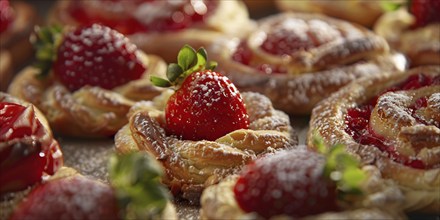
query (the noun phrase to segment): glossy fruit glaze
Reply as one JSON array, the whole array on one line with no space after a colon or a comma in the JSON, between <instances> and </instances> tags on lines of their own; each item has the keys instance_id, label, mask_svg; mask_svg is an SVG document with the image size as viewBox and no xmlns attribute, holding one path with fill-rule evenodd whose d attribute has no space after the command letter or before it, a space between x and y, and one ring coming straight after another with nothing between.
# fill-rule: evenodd
<instances>
[{"instance_id":1,"label":"glossy fruit glaze","mask_svg":"<svg viewBox=\"0 0 440 220\"><path fill-rule=\"evenodd\" d=\"M17 104L5 102L0 102L0 165L2 172L0 172L0 192L13 191L20 190L41 181L43 175L47 174L52 175L62 165L63 161L62 155L57 142L47 135L47 132L35 115L33 107L25 107Z\"/></svg>"},{"instance_id":2,"label":"glossy fruit glaze","mask_svg":"<svg viewBox=\"0 0 440 220\"><path fill-rule=\"evenodd\" d=\"M100 16L95 13L88 13L79 1L74 1L73 0L68 12L77 22L83 25L87 25L95 23L99 23L110 27L124 34L133 34L141 32L155 32L178 31L195 25L202 22L214 11L217 6L218 2L214 1L195 1L198 3L193 3L189 0L182 1L168 0L136 0L130 4L136 4L137 8L144 8L144 11L136 9L136 12L132 11L132 13L128 14L123 18L115 18L111 16ZM120 6L124 7L124 0L110 1L117 6L116 7ZM109 1L100 0L103 5L109 5Z\"/></svg>"},{"instance_id":3,"label":"glossy fruit glaze","mask_svg":"<svg viewBox=\"0 0 440 220\"><path fill-rule=\"evenodd\" d=\"M0 34L6 31L13 21L14 19L14 12L11 6L10 5L9 0L0 0Z\"/></svg>"},{"instance_id":4,"label":"glossy fruit glaze","mask_svg":"<svg viewBox=\"0 0 440 220\"><path fill-rule=\"evenodd\" d=\"M345 131L353 137L356 142L365 145L373 145L377 147L381 150L389 153L389 157L395 161L414 168L424 169L428 168L421 160L408 158L401 155L395 150L397 146L393 146L390 141L387 140L374 132L369 125L370 115L380 95L378 95L364 104L357 107L348 109L345 121L346 126ZM384 93L392 91L402 91L416 89L426 86L435 85L440 85L440 76L433 77L422 74L411 75L407 80L400 84L392 87L383 92ZM413 115L417 120L416 110L427 106L427 97L422 97L416 101L414 105L409 108ZM424 124L423 120L419 120L419 122Z\"/></svg>"}]
</instances>

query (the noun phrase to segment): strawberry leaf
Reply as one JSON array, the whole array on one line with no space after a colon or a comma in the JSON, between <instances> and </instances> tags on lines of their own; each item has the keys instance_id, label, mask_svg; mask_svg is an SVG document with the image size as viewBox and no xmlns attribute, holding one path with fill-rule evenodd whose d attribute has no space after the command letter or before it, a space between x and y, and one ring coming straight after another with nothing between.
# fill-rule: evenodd
<instances>
[{"instance_id":1,"label":"strawberry leaf","mask_svg":"<svg viewBox=\"0 0 440 220\"><path fill-rule=\"evenodd\" d=\"M150 82L151 81L153 85L160 87L169 87L173 84L171 82L165 79L159 78L161 77L151 76L150 78Z\"/></svg>"},{"instance_id":2,"label":"strawberry leaf","mask_svg":"<svg viewBox=\"0 0 440 220\"><path fill-rule=\"evenodd\" d=\"M217 67L218 63L215 61L210 61L208 65L207 69L212 70L213 70Z\"/></svg>"},{"instance_id":3,"label":"strawberry leaf","mask_svg":"<svg viewBox=\"0 0 440 220\"><path fill-rule=\"evenodd\" d=\"M178 64L172 63L168 66L167 71L167 77L170 82L175 82L178 77L181 76L184 71L183 70Z\"/></svg>"},{"instance_id":4,"label":"strawberry leaf","mask_svg":"<svg viewBox=\"0 0 440 220\"><path fill-rule=\"evenodd\" d=\"M380 2L380 6L383 10L388 11L394 11L401 7L403 5L405 5L401 2L398 2L386 0L381 0Z\"/></svg>"},{"instance_id":5,"label":"strawberry leaf","mask_svg":"<svg viewBox=\"0 0 440 220\"><path fill-rule=\"evenodd\" d=\"M109 173L111 185L114 187L116 196L123 213L125 219L159 219L161 214L165 208L171 196L169 195L168 190L159 182L163 173L162 169L158 163L147 154L138 152L124 155L114 155L110 158Z\"/></svg>"},{"instance_id":6,"label":"strawberry leaf","mask_svg":"<svg viewBox=\"0 0 440 220\"><path fill-rule=\"evenodd\" d=\"M178 65L185 71L189 69L197 62L197 57L196 52L193 48L188 45L186 45L179 51L178 56Z\"/></svg>"},{"instance_id":7,"label":"strawberry leaf","mask_svg":"<svg viewBox=\"0 0 440 220\"><path fill-rule=\"evenodd\" d=\"M59 26L51 26L49 27L36 27L34 35L31 37L31 41L36 51L36 60L33 66L41 71L38 77L45 77L50 71L52 67L52 63L56 60L56 56L58 48L61 43L62 37L63 36L62 31L63 29Z\"/></svg>"}]
</instances>

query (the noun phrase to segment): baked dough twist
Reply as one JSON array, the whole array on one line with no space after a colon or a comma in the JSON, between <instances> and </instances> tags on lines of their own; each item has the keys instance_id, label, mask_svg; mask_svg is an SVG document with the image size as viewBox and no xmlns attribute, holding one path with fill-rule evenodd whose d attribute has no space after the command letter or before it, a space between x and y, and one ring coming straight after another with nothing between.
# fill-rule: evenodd
<instances>
[{"instance_id":1,"label":"baked dough twist","mask_svg":"<svg viewBox=\"0 0 440 220\"><path fill-rule=\"evenodd\" d=\"M273 108L269 99L257 93L242 93L243 98L250 121L249 129L242 129L233 131L214 141L203 140L199 141L181 140L174 136L167 135L165 131L164 107L167 98L165 93L153 102L140 102L131 109L129 114L129 123L122 128L115 136L115 144L117 153L127 153L133 151L145 151L155 157L162 165L165 171L163 182L170 187L172 192L195 203L198 203L200 195L205 187L217 183L223 178L238 171L244 165L260 155L291 147L297 143L297 137L290 125L289 117L284 113Z\"/></svg>"},{"instance_id":2,"label":"baked dough twist","mask_svg":"<svg viewBox=\"0 0 440 220\"><path fill-rule=\"evenodd\" d=\"M215 39L224 35L241 36L247 32L254 24L249 18L248 12L244 3L240 1L211 1L206 3L214 5L213 11L209 11L205 6L201 6L200 10L208 10L203 22L197 22L180 30L163 31L145 30L141 30L125 35L142 50L149 54L157 54L168 62L175 62L175 54L186 44L190 45L195 48L206 47ZM178 14L174 15L176 8L185 4L190 8L194 7L198 4L204 5L204 2L200 2L190 5L190 1L162 1L135 3L131 3L128 1L121 1L117 3L110 4L103 1L88 1L66 0L64 1L58 1L50 11L48 19L48 23L52 24L73 25L81 25L81 21L77 20L71 15L70 11L72 7L78 7L93 15L99 15L114 23L122 22L132 16L134 20L146 25L154 22L156 18L160 19L165 17L182 16ZM115 29L123 33L126 24L122 23L113 29Z\"/></svg>"},{"instance_id":3,"label":"baked dough twist","mask_svg":"<svg viewBox=\"0 0 440 220\"><path fill-rule=\"evenodd\" d=\"M329 144L342 143L346 145L346 150L359 158L366 164L372 164L378 167L384 177L396 181L405 193L406 199L404 208L409 211L422 211L436 213L440 213L440 196L437 189L440 184L440 135L439 122L440 86L438 82L440 71L440 66L428 66L411 69L405 72L367 77L350 84L319 104L312 112L308 137L309 146L313 146L312 137L315 132L322 136ZM370 132L384 140L385 144L396 150L388 153L371 144L358 143L345 129L348 127L346 119L349 109L360 105L398 84L421 73L438 81L429 86L423 86L417 89L412 89L386 92L379 97L376 104L372 110L369 119ZM421 161L426 168L415 168L409 165L404 165L405 161L399 161L400 157ZM422 107L416 108L409 108L418 105Z\"/></svg>"},{"instance_id":4,"label":"baked dough twist","mask_svg":"<svg viewBox=\"0 0 440 220\"><path fill-rule=\"evenodd\" d=\"M387 40L391 47L405 54L409 58L410 64L412 67L423 65L440 65L440 45L439 41L440 37L440 23L432 23L425 26L414 29L410 27L415 23L415 17L409 13L407 8L403 7L398 10L389 12L388 12L380 17L374 26L374 31L381 36L382 36Z\"/></svg>"},{"instance_id":5,"label":"baked dough twist","mask_svg":"<svg viewBox=\"0 0 440 220\"><path fill-rule=\"evenodd\" d=\"M126 114L132 105L138 100L148 100L160 94L163 90L151 84L149 78L151 74L160 75L165 74L166 66L165 62L157 56L151 55L147 55L141 51L137 51L137 55L140 59L147 69L140 79L128 82L111 90L107 90L97 87L85 86L75 92L71 92L63 85L54 79L51 72L45 79L38 79L39 70L33 67L28 67L23 70L15 77L8 90L10 94L32 103L38 107L46 116L54 132L65 135L79 137L108 137L114 135L123 125L127 123Z\"/></svg>"},{"instance_id":6,"label":"baked dough twist","mask_svg":"<svg viewBox=\"0 0 440 220\"><path fill-rule=\"evenodd\" d=\"M275 107L290 114L309 114L316 103L352 80L367 75L382 74L383 72L406 69L406 61L402 55L389 53L389 47L385 40L365 28L354 24L317 14L284 13L265 18L259 21L258 27L244 39L226 38L217 41L209 50L211 55L220 63L219 68L241 91L255 91L266 95L271 99ZM293 48L286 53L276 53L268 51L273 47L284 48ZM236 57L251 57L249 58L238 58L245 61L236 60ZM278 42L274 42L277 38L281 38Z\"/></svg>"}]
</instances>

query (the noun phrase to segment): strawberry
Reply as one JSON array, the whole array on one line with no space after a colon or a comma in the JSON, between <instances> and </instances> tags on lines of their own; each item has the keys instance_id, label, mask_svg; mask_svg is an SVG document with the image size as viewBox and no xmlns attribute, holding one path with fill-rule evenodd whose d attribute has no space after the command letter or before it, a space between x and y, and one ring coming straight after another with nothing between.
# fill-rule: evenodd
<instances>
[{"instance_id":1,"label":"strawberry","mask_svg":"<svg viewBox=\"0 0 440 220\"><path fill-rule=\"evenodd\" d=\"M23 202L21 202L12 215L10 220L29 219L118 219L118 209L117 202L111 187L102 183L80 176L73 176L49 181L34 188Z\"/></svg>"},{"instance_id":2,"label":"strawberry","mask_svg":"<svg viewBox=\"0 0 440 220\"><path fill-rule=\"evenodd\" d=\"M296 218L333 211L337 211L339 207L337 202L338 194L337 184L329 178L329 173L334 170L335 164L341 157L330 156L327 158L323 155L307 149L299 148L297 149L287 150L268 156L257 159L246 167L237 181L233 189L237 203L245 212L255 212L266 218L278 215L288 215ZM355 180L355 185L363 181L363 173L361 173L359 179ZM350 157L339 150L332 150L346 156L344 160ZM356 172L363 172L355 168Z\"/></svg>"},{"instance_id":3,"label":"strawberry","mask_svg":"<svg viewBox=\"0 0 440 220\"><path fill-rule=\"evenodd\" d=\"M105 89L112 89L115 87L140 78L146 69L136 54L137 47L133 44L124 36L118 32L107 27L96 24L80 27L61 36L60 35L61 29L57 28L42 29L38 34L39 39L36 43L37 51L37 58L41 61L36 65L42 69L43 74L52 67L53 72L56 78L71 91L75 91L86 85L94 86L98 86ZM54 59L53 54L56 54Z\"/></svg>"},{"instance_id":4,"label":"strawberry","mask_svg":"<svg viewBox=\"0 0 440 220\"><path fill-rule=\"evenodd\" d=\"M409 7L409 11L414 15L416 19L416 23L414 24L414 28L421 27L425 26L431 23L436 23L440 22L440 13L439 15L440 7L440 1L436 0L411 0L410 3Z\"/></svg>"},{"instance_id":5,"label":"strawberry","mask_svg":"<svg viewBox=\"0 0 440 220\"><path fill-rule=\"evenodd\" d=\"M0 149L0 167L2 171L0 174L0 192L13 191L21 190L42 180L42 177L47 174L53 174L62 165L63 161L62 155L58 143L49 136L39 120L35 117L35 113L32 106L25 107L17 104L5 102L0 102L0 143L2 146Z\"/></svg>"},{"instance_id":6,"label":"strawberry","mask_svg":"<svg viewBox=\"0 0 440 220\"><path fill-rule=\"evenodd\" d=\"M152 80L155 85L167 87L173 85L178 86L177 90L169 99L165 109L166 129L169 134L175 135L187 140L214 140L232 131L239 129L246 129L249 125L249 118L240 93L227 77L210 69L205 70L206 62L207 58L206 51L202 48L197 51L186 45L180 51L178 57L178 64L170 64L167 74L169 81L152 76Z\"/></svg>"},{"instance_id":7,"label":"strawberry","mask_svg":"<svg viewBox=\"0 0 440 220\"><path fill-rule=\"evenodd\" d=\"M0 0L0 33L2 33L7 30L10 25L14 19L14 12L11 6L10 5L9 0Z\"/></svg>"},{"instance_id":8,"label":"strawberry","mask_svg":"<svg viewBox=\"0 0 440 220\"><path fill-rule=\"evenodd\" d=\"M124 155L113 155L110 160L109 169L110 185L78 175L51 179L36 186L16 208L10 217L10 220L31 219L126 219L162 219L162 213L170 199L169 193L160 182L160 178L163 172L155 160L144 153L136 153ZM70 171L60 170L65 174Z\"/></svg>"}]
</instances>

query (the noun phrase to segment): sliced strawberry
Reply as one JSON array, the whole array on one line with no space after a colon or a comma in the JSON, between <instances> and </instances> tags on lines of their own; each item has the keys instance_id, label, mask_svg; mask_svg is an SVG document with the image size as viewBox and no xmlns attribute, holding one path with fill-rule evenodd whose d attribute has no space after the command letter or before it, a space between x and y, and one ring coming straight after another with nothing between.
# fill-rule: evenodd
<instances>
[{"instance_id":1,"label":"sliced strawberry","mask_svg":"<svg viewBox=\"0 0 440 220\"><path fill-rule=\"evenodd\" d=\"M111 187L102 183L80 176L74 176L46 182L46 183L39 185L34 189L30 193L25 200L19 204L15 211L11 216L10 220L33 219L119 219L117 201Z\"/></svg>"},{"instance_id":2,"label":"sliced strawberry","mask_svg":"<svg viewBox=\"0 0 440 220\"><path fill-rule=\"evenodd\" d=\"M7 30L10 25L14 19L14 12L11 6L10 5L9 0L0 0L0 33L2 33Z\"/></svg>"},{"instance_id":3,"label":"sliced strawberry","mask_svg":"<svg viewBox=\"0 0 440 220\"><path fill-rule=\"evenodd\" d=\"M336 202L337 194L336 185L324 177L325 157L317 153L305 149L303 150L292 150L286 151L258 159L247 167L238 180L234 188L235 198L241 208L247 212L256 212L260 215L266 218L283 214L295 217L301 217L325 212L339 210Z\"/></svg>"},{"instance_id":4,"label":"sliced strawberry","mask_svg":"<svg viewBox=\"0 0 440 220\"><path fill-rule=\"evenodd\" d=\"M439 15L440 7L440 1L436 0L411 0L410 3L409 9L411 13L415 16L416 20L414 27L416 28L425 26L431 23L435 23L440 22L440 13Z\"/></svg>"},{"instance_id":5,"label":"sliced strawberry","mask_svg":"<svg viewBox=\"0 0 440 220\"><path fill-rule=\"evenodd\" d=\"M50 136L36 117L32 106L25 107L14 103L0 102L0 142L1 146L0 151L0 167L2 171L0 174L0 192L14 191L23 189L40 181L45 174L53 174L62 165L63 161L62 155L58 143Z\"/></svg>"},{"instance_id":6,"label":"sliced strawberry","mask_svg":"<svg viewBox=\"0 0 440 220\"><path fill-rule=\"evenodd\" d=\"M159 79L166 87L173 84L181 87L169 98L165 111L166 127L167 132L187 140L214 140L232 131L239 129L246 129L249 125L249 118L241 96L239 92L229 79L221 74L210 70L205 70L206 60L206 51L201 49L196 53L191 47L185 46L179 53L178 59L180 64L171 64L169 68L168 77L170 81ZM151 78L156 85L159 85L153 80L158 78Z\"/></svg>"}]
</instances>

